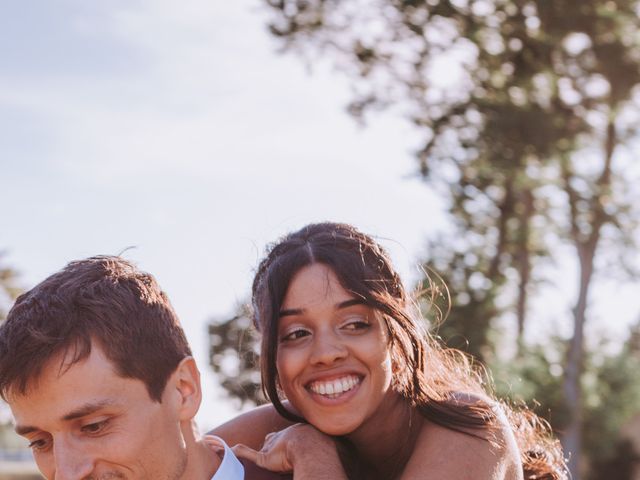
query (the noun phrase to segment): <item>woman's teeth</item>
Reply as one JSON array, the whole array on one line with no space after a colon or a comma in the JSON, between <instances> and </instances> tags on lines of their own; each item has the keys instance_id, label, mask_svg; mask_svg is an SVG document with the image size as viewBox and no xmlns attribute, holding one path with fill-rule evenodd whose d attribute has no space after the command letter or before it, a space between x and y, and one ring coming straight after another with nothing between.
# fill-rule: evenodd
<instances>
[{"instance_id":1,"label":"woman's teeth","mask_svg":"<svg viewBox=\"0 0 640 480\"><path fill-rule=\"evenodd\" d=\"M336 396L350 390L360 383L360 379L356 376L350 375L330 381L317 381L310 384L309 389L313 392L317 394L335 397Z\"/></svg>"}]
</instances>

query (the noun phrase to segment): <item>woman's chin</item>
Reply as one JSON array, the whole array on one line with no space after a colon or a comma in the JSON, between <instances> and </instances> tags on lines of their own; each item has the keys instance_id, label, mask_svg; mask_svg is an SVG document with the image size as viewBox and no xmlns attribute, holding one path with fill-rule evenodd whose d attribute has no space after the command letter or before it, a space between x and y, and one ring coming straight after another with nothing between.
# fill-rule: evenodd
<instances>
[{"instance_id":1,"label":"woman's chin","mask_svg":"<svg viewBox=\"0 0 640 480\"><path fill-rule=\"evenodd\" d=\"M330 436L346 436L354 432L359 426L358 422L331 421L331 419L325 418L316 422L310 421L310 424L323 433Z\"/></svg>"}]
</instances>

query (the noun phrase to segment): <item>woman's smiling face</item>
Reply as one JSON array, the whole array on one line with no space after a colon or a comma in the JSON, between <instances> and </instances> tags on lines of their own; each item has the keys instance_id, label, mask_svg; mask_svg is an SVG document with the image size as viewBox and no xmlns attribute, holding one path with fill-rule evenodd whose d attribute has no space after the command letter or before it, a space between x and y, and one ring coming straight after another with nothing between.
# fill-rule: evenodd
<instances>
[{"instance_id":1,"label":"woman's smiling face","mask_svg":"<svg viewBox=\"0 0 640 480\"><path fill-rule=\"evenodd\" d=\"M345 435L355 432L373 417L385 400L397 396L391 389L392 373L387 330L378 313L342 287L333 270L323 264L314 263L303 268L293 277L283 301L279 319L277 365L279 382L288 400L307 421L326 434Z\"/></svg>"}]
</instances>

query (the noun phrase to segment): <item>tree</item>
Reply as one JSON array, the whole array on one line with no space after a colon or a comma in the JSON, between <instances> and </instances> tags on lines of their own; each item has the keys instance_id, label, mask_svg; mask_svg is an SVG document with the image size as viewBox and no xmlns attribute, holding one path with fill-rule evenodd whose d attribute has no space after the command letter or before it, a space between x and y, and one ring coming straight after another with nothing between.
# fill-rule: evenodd
<instances>
[{"instance_id":1,"label":"tree","mask_svg":"<svg viewBox=\"0 0 640 480\"><path fill-rule=\"evenodd\" d=\"M13 269L4 265L3 257L6 253L0 252L0 324L5 320L9 307L21 292L22 290L18 285L18 273ZM10 417L7 405L0 400L0 439L3 435L3 430L7 436L11 435L16 436L9 424Z\"/></svg>"},{"instance_id":2,"label":"tree","mask_svg":"<svg viewBox=\"0 0 640 480\"><path fill-rule=\"evenodd\" d=\"M629 160L622 151L635 139L638 120L637 86L640 82L639 2L622 0L405 0L266 0L271 15L270 30L281 42L282 48L309 58L319 54L329 57L353 79L354 97L347 110L360 120L371 110L390 107L403 111L424 134L424 144L417 153L420 174L446 197L458 240L428 259L452 286L453 316L468 336L474 329L471 320L487 327L502 311L514 311L520 338L525 330L528 305L537 283L546 277L549 254L564 244L572 245L577 273L577 296L573 310L573 333L568 343L562 387L570 416L562 441L567 452L571 452L570 468L574 479L580 480L583 404L580 385L584 369L584 332L590 288L599 265L622 256L630 246L638 215L630 208L629 180L621 174ZM482 355L491 350L489 336L480 334L473 348ZM437 81L446 69L459 72L445 83Z\"/></svg>"},{"instance_id":3,"label":"tree","mask_svg":"<svg viewBox=\"0 0 640 480\"><path fill-rule=\"evenodd\" d=\"M640 323L631 329L626 341L619 347L610 339L604 339L585 350L585 373L582 377L582 388L585 406L584 415L585 432L584 445L590 467L586 477L590 480L632 480L632 468L640 459L640 452L634 452L626 439L621 436L622 427L640 412L640 379L636 373L640 367ZM532 405L538 415L548 420L557 432L565 429L571 417L562 394L562 361L568 347L565 341L553 336L545 345L525 345L526 352L515 360L501 361L497 357L490 367L496 378L496 389L499 396Z\"/></svg>"},{"instance_id":4,"label":"tree","mask_svg":"<svg viewBox=\"0 0 640 480\"><path fill-rule=\"evenodd\" d=\"M249 305L239 305L234 316L228 319L214 319L209 325L210 348L209 352L210 364L220 379L221 385L232 397L240 401L241 406L247 403L258 405L266 402L262 392L258 362L260 350L259 343L259 335L252 324Z\"/></svg>"},{"instance_id":5,"label":"tree","mask_svg":"<svg viewBox=\"0 0 640 480\"><path fill-rule=\"evenodd\" d=\"M10 306L20 293L22 290L18 285L18 273L13 269L3 265L3 258L5 254L4 252L0 252L0 324L6 317L6 315Z\"/></svg>"}]
</instances>

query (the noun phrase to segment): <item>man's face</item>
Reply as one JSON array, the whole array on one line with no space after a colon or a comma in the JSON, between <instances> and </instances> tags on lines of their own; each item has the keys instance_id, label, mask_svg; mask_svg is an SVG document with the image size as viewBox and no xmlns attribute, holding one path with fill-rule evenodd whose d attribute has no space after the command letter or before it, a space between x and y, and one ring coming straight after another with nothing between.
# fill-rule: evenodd
<instances>
[{"instance_id":1,"label":"man's face","mask_svg":"<svg viewBox=\"0 0 640 480\"><path fill-rule=\"evenodd\" d=\"M151 400L143 381L120 377L101 349L94 344L90 356L65 370L64 359L54 358L24 395L9 395L9 404L16 420L16 431L29 441L38 467L47 479L64 480L93 479L163 479L170 480L180 478L185 470L187 461L186 449L180 426L181 422L179 401L169 382L160 403Z\"/></svg>"}]
</instances>

